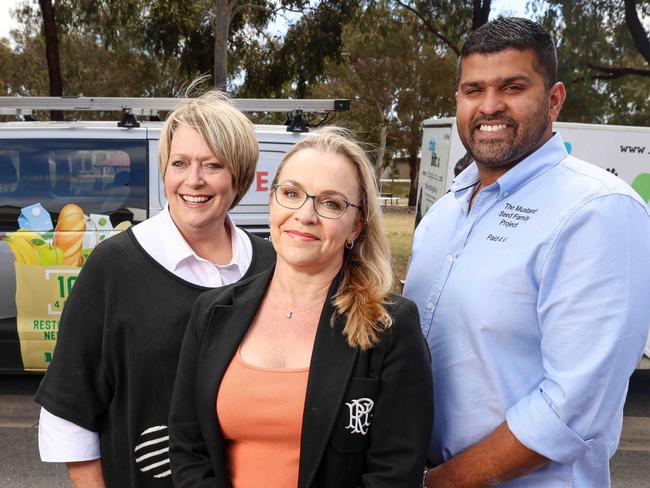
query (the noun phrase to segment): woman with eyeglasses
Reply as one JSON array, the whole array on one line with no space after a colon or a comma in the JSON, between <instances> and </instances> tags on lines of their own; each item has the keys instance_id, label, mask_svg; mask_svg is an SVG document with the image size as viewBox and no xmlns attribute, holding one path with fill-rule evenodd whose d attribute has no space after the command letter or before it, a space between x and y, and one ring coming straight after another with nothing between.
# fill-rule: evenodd
<instances>
[{"instance_id":1,"label":"woman with eyeglasses","mask_svg":"<svg viewBox=\"0 0 650 488\"><path fill-rule=\"evenodd\" d=\"M177 487L281 488L410 487L420 486L431 428L432 394L428 350L420 330L417 310L412 302L390 294L393 282L388 244L382 222L373 170L363 150L341 129L329 128L303 139L286 154L279 167L270 194L271 238L278 257L275 268L232 286L205 293L195 302L182 347L169 420L172 476Z\"/></svg>"}]
</instances>

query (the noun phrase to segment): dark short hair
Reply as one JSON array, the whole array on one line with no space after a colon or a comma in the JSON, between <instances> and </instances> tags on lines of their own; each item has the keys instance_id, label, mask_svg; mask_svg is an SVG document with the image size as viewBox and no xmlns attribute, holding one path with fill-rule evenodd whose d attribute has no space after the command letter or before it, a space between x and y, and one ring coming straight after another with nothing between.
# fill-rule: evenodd
<instances>
[{"instance_id":1,"label":"dark short hair","mask_svg":"<svg viewBox=\"0 0 650 488\"><path fill-rule=\"evenodd\" d=\"M462 59L472 54L493 54L509 49L513 49L521 51L532 50L536 56L535 67L543 77L547 90L557 81L557 62L555 46L550 33L539 24L526 18L514 17L499 17L494 20L483 25L469 35L462 49L457 68L457 81L460 80Z\"/></svg>"}]
</instances>

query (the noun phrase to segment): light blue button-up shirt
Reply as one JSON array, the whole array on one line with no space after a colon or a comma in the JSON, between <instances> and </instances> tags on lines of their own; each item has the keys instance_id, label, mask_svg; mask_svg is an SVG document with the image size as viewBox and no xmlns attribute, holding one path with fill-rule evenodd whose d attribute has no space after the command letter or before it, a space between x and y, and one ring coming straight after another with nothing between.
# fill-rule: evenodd
<instances>
[{"instance_id":1,"label":"light blue button-up shirt","mask_svg":"<svg viewBox=\"0 0 650 488\"><path fill-rule=\"evenodd\" d=\"M522 444L552 460L545 467L502 486L515 487L609 487L609 460L618 444L629 377L641 357L650 322L650 216L644 202L629 186L610 173L568 155L558 133L548 142L478 194L470 210L469 202L480 176L474 163L455 179L449 192L430 209L416 230L404 294L418 304L422 328L431 350L435 405L431 460L440 464L485 437L504 421Z\"/></svg>"}]
</instances>

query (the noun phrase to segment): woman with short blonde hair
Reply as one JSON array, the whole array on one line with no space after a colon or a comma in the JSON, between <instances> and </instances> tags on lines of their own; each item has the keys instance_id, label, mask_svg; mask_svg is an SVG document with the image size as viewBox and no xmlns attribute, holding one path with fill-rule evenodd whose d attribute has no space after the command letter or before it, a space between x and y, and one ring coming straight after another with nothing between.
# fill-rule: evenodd
<instances>
[{"instance_id":1,"label":"woman with short blonde hair","mask_svg":"<svg viewBox=\"0 0 650 488\"><path fill-rule=\"evenodd\" d=\"M167 421L180 346L194 300L206 290L230 284L270 268L276 258L268 241L236 227L226 213L240 200L252 181L259 150L252 124L220 92L212 91L200 97L182 102L168 117L160 137L159 161L167 203L160 213L99 244L91 254L65 304L55 355L35 398L43 407L38 428L42 460L66 462L74 487L103 486L110 487L173 488L169 466Z\"/></svg>"},{"instance_id":2,"label":"woman with short blonde hair","mask_svg":"<svg viewBox=\"0 0 650 488\"><path fill-rule=\"evenodd\" d=\"M189 98L175 109L166 120L160 135L158 160L161 177L164 181L174 133L179 126L188 126L197 131L210 149L229 170L232 175L236 196L232 203L231 208L237 205L250 186L254 178L256 165L259 157L259 149L253 126L249 119L233 105L231 99L225 94L217 90L212 90L196 98Z\"/></svg>"}]
</instances>

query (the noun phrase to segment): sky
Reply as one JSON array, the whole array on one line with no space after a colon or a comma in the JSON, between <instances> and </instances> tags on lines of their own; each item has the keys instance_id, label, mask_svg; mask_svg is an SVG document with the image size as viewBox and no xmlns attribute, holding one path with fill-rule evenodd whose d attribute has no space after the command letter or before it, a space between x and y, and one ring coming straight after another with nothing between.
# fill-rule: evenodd
<instances>
[{"instance_id":1,"label":"sky","mask_svg":"<svg viewBox=\"0 0 650 488\"><path fill-rule=\"evenodd\" d=\"M10 10L15 8L15 7L19 2L19 0L0 0L0 37L8 37L11 29L15 28L17 24L14 19L10 15Z\"/></svg>"},{"instance_id":2,"label":"sky","mask_svg":"<svg viewBox=\"0 0 650 488\"><path fill-rule=\"evenodd\" d=\"M17 4L25 0L0 0L0 37L8 37L10 30L15 28L17 25L15 21L10 15L10 10L14 9ZM525 16L525 4L528 3L524 0L493 0L491 18L501 13L507 13L516 15ZM35 3L36 0L31 1Z\"/></svg>"}]
</instances>

